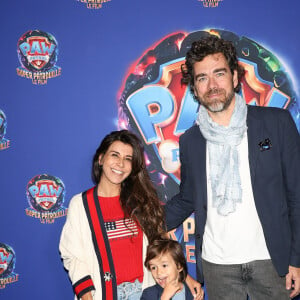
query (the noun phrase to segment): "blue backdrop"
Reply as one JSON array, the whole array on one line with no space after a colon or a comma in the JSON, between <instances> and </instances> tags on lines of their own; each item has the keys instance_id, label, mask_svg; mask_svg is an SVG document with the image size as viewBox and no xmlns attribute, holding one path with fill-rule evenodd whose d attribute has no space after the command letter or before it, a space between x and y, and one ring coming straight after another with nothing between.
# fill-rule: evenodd
<instances>
[{"instance_id":1,"label":"blue backdrop","mask_svg":"<svg viewBox=\"0 0 300 300\"><path fill-rule=\"evenodd\" d=\"M300 7L299 1L261 0L246 1L224 0L219 2L191 0L152 0L113 0L103 3L100 9L88 8L87 3L74 0L15 0L0 3L0 35L2 39L0 50L1 63L0 82L0 127L7 129L0 138L0 195L1 199L0 240L0 299L16 300L21 299L73 299L73 293L69 279L61 264L58 248L60 233L65 220L64 215L53 219L48 215L44 223L37 217L28 215L30 194L29 183L40 174L51 174L44 181L45 187L54 186L56 195L61 201L61 215L73 195L89 188L92 184L90 177L91 160L95 150L105 134L118 128L119 99L124 87L127 77L143 54L166 37L177 32L190 32L213 28L232 32L239 36L245 36L269 50L280 62L287 74L296 98L293 108L293 115L299 128L298 82L300 77L299 43L298 32L300 22L298 14ZM48 33L56 39L56 60L51 67L61 67L61 75L48 79L46 84L34 84L31 79L18 75L16 69L21 67L17 50L20 37L32 29ZM4 262L10 263L10 270L5 271ZM37 65L47 58L36 58ZM55 198L49 197L46 207ZM59 209L55 209L53 214L59 215ZM191 225L186 225L186 231L191 230ZM55 182L51 176L60 180Z\"/></svg>"}]
</instances>

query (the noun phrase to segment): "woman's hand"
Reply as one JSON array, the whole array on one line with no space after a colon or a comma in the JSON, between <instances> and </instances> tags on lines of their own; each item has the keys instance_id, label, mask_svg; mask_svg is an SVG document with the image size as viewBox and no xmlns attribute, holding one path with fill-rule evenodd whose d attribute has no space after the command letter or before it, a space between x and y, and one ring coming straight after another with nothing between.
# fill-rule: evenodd
<instances>
[{"instance_id":1,"label":"woman's hand","mask_svg":"<svg viewBox=\"0 0 300 300\"><path fill-rule=\"evenodd\" d=\"M90 292L88 292L84 294L81 298L83 300L93 300L92 293Z\"/></svg>"}]
</instances>

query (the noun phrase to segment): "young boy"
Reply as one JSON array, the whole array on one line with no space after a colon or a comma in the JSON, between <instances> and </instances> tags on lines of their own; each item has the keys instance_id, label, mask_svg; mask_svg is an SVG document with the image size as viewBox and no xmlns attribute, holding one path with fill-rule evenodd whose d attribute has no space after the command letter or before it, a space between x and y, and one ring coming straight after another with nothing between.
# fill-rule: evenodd
<instances>
[{"instance_id":1,"label":"young boy","mask_svg":"<svg viewBox=\"0 0 300 300\"><path fill-rule=\"evenodd\" d=\"M157 284L145 289L141 297L141 300L168 300L172 298L174 300L192 300L193 297L188 287L186 286L185 281L187 274L187 267L185 257L180 244L175 241L167 239L153 241L148 247L144 265L150 270L153 277Z\"/></svg>"}]
</instances>

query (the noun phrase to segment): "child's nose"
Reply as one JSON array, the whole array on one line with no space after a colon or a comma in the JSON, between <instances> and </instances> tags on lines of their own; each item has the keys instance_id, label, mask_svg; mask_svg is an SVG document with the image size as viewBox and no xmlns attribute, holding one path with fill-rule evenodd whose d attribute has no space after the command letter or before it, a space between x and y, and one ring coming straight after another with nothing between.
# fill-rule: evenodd
<instances>
[{"instance_id":1,"label":"child's nose","mask_svg":"<svg viewBox=\"0 0 300 300\"><path fill-rule=\"evenodd\" d=\"M157 269L157 273L158 275L162 274L162 270L159 266Z\"/></svg>"}]
</instances>

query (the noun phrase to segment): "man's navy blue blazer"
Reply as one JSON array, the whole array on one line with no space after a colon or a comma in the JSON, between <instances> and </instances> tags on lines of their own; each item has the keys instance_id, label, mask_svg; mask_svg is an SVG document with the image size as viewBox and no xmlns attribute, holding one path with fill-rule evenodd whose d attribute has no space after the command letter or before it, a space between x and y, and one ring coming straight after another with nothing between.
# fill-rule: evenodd
<instances>
[{"instance_id":1,"label":"man's navy blue blazer","mask_svg":"<svg viewBox=\"0 0 300 300\"><path fill-rule=\"evenodd\" d=\"M163 290L163 289L160 285L156 284L156 285L149 287L144 290L140 299L141 300L159 300L162 294ZM187 285L184 282L185 288L185 299L188 300L192 300L194 299Z\"/></svg>"},{"instance_id":2,"label":"man's navy blue blazer","mask_svg":"<svg viewBox=\"0 0 300 300\"><path fill-rule=\"evenodd\" d=\"M273 263L279 275L284 276L288 271L288 265L300 267L300 137L294 122L288 111L276 108L248 106L247 123L249 162L252 186L256 208L263 230L267 246ZM193 212L195 213L195 239L197 271L197 279L203 283L203 278L201 262L201 254L202 242L206 220L207 206L206 150L206 141L202 135L198 126L194 125L181 136L179 141L180 149L181 173L180 192L165 204L166 220L168 230L176 228ZM265 151L259 144L267 139L269 139Z\"/></svg>"}]
</instances>

